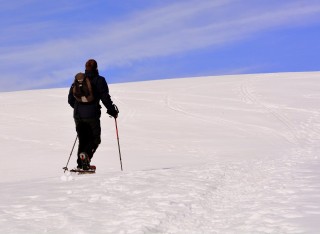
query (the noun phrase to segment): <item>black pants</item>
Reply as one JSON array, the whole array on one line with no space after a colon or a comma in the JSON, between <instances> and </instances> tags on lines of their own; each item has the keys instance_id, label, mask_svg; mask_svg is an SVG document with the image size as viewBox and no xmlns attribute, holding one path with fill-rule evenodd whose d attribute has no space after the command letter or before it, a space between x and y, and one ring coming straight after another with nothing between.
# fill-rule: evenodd
<instances>
[{"instance_id":1,"label":"black pants","mask_svg":"<svg viewBox=\"0 0 320 234\"><path fill-rule=\"evenodd\" d=\"M101 130L100 121L99 117L94 119L75 119L76 129L78 136L79 140L78 155L78 160L77 158L78 165L82 164L80 163L79 154L83 152L87 154L91 160L92 157L101 142Z\"/></svg>"}]
</instances>

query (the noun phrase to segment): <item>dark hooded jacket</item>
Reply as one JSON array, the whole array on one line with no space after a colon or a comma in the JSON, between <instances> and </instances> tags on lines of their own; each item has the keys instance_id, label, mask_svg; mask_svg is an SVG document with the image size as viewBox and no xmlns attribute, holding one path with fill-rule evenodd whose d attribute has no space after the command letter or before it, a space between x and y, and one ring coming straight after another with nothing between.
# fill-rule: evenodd
<instances>
[{"instance_id":1,"label":"dark hooded jacket","mask_svg":"<svg viewBox=\"0 0 320 234\"><path fill-rule=\"evenodd\" d=\"M105 78L99 75L98 71L91 72L86 70L85 74L90 80L92 86L92 90L94 97L94 101L90 103L81 103L77 101L73 95L73 84L70 88L68 96L68 102L74 110L74 119L87 119L98 118L101 116L101 112L100 99L104 106L109 110L114 108L113 103L109 94L109 89Z\"/></svg>"}]
</instances>

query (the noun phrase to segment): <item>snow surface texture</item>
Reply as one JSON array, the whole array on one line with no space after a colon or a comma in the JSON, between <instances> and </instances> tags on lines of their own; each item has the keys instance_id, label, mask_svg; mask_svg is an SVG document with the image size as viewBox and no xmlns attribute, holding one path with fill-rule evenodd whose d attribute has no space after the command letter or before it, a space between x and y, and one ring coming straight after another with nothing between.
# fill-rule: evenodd
<instances>
[{"instance_id":1,"label":"snow surface texture","mask_svg":"<svg viewBox=\"0 0 320 234\"><path fill-rule=\"evenodd\" d=\"M118 124L124 171L120 172L120 167L114 120L103 114L102 119L102 142L92 161L97 167L97 173L93 175L77 175L63 172L76 136L72 116L72 110L67 103L68 89L39 90L7 93L1 93L0 133L1 153L0 233L320 233L320 91L320 73L288 73L195 78L142 82L110 85L111 96L120 109ZM76 167L75 151L68 168Z\"/></svg>"}]
</instances>

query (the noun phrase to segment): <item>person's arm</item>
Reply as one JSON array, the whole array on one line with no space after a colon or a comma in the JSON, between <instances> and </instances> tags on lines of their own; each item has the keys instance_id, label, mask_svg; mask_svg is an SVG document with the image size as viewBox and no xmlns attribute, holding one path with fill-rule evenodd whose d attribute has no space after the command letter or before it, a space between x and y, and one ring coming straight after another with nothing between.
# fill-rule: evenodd
<instances>
[{"instance_id":1,"label":"person's arm","mask_svg":"<svg viewBox=\"0 0 320 234\"><path fill-rule=\"evenodd\" d=\"M107 113L115 118L117 118L118 114L118 110L115 107L113 103L109 94L109 89L106 81L104 77L101 77L98 82L98 90L100 97L101 100L103 104L107 109Z\"/></svg>"},{"instance_id":2,"label":"person's arm","mask_svg":"<svg viewBox=\"0 0 320 234\"><path fill-rule=\"evenodd\" d=\"M73 95L73 84L70 88L68 96L68 102L71 107L74 108L75 102L75 97Z\"/></svg>"}]
</instances>

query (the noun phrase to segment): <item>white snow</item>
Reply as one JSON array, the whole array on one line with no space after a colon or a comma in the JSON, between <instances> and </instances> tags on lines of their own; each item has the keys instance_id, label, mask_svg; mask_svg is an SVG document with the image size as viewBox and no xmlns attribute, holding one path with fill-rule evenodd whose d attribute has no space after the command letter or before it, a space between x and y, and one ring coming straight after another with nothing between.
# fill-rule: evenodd
<instances>
[{"instance_id":1,"label":"white snow","mask_svg":"<svg viewBox=\"0 0 320 234\"><path fill-rule=\"evenodd\" d=\"M102 142L92 161L97 167L97 173L93 175L77 175L63 172L76 136L72 116L72 110L67 103L68 89L56 89L1 93L0 134L1 153L0 174L0 233L320 233L320 91L320 72L206 77L114 84L109 87L113 99L120 109L118 124L124 172L120 168L114 120L108 117L103 106L102 127ZM75 149L68 168L76 167Z\"/></svg>"}]
</instances>

